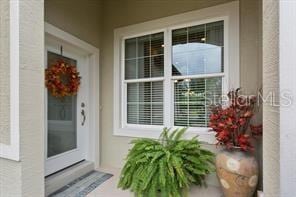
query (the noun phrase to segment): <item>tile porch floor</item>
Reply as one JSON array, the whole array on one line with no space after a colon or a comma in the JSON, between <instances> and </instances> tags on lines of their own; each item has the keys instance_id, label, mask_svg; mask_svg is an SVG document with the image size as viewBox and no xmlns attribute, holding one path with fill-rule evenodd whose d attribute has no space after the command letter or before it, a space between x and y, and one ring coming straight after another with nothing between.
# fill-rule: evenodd
<instances>
[{"instance_id":1,"label":"tile porch floor","mask_svg":"<svg viewBox=\"0 0 296 197\"><path fill-rule=\"evenodd\" d=\"M114 176L109 179L99 186L86 197L133 197L133 194L128 191L123 191L117 188L117 185L119 177L120 170L118 169L103 168L98 170L101 171L113 174ZM222 196L220 188L213 186L208 186L208 188L206 188L192 187L189 197L220 197Z\"/></svg>"}]
</instances>

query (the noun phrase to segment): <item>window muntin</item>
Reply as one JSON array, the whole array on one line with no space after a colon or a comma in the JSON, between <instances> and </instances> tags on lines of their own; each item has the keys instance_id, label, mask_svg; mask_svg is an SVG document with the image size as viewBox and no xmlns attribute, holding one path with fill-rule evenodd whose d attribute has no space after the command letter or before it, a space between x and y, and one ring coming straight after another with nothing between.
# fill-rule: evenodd
<instances>
[{"instance_id":1,"label":"window muntin","mask_svg":"<svg viewBox=\"0 0 296 197\"><path fill-rule=\"evenodd\" d=\"M221 21L167 31L124 40L124 62L125 80L124 80L126 96L124 104L126 105L124 112L126 116L124 124L139 125L163 125L169 127L176 126L199 127L207 127L208 123L209 109L210 105L220 101L222 93L224 73L224 20ZM164 62L172 62L172 66L169 72L165 71ZM164 103L164 94L170 94L171 102ZM171 46L164 43L165 37L172 37ZM171 81L171 88L164 84L164 80ZM171 51L171 54L164 55L165 47ZM168 114L166 109L171 108L172 115ZM171 122L172 125L165 125L164 122ZM165 121L168 117L171 121ZM208 74L212 76L204 76ZM157 80L152 79L157 77Z\"/></svg>"},{"instance_id":2,"label":"window muntin","mask_svg":"<svg viewBox=\"0 0 296 197\"><path fill-rule=\"evenodd\" d=\"M132 79L137 79L157 77L164 77L164 33L162 32L160 33L152 34L135 38L127 39L125 41L125 80Z\"/></svg>"}]
</instances>

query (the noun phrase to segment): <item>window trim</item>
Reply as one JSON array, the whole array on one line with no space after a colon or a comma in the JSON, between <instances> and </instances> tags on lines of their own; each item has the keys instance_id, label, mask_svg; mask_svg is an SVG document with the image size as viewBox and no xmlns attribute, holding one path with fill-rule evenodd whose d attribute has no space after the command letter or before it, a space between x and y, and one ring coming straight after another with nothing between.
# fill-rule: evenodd
<instances>
[{"instance_id":1,"label":"window trim","mask_svg":"<svg viewBox=\"0 0 296 197\"><path fill-rule=\"evenodd\" d=\"M202 77L209 77L215 75L223 75L222 93L226 93L229 89L239 87L239 3L236 1L212 7L163 18L115 29L114 34L114 86L113 135L118 136L141 137L158 138L163 127L171 125L174 120L174 116L172 112L174 103L172 102L174 97L173 90L173 79L190 78L190 76L171 76L171 66L164 66L164 77L124 80L124 40L130 38L161 32L164 32L164 65L171 65L171 42L172 30L192 26L218 21L224 20L224 73L210 74L203 74ZM146 125L136 125L126 124L126 102L123 101L126 96L126 91L123 87L127 80L132 82L143 81L150 81L152 80L164 80L164 103L171 103L163 106L164 118L164 126ZM188 130L188 136L198 134L200 139L211 144L215 142L213 133L208 132L209 128L201 127L193 127ZM166 116L168 114L173 117ZM169 78L165 76L170 76Z\"/></svg>"}]
</instances>

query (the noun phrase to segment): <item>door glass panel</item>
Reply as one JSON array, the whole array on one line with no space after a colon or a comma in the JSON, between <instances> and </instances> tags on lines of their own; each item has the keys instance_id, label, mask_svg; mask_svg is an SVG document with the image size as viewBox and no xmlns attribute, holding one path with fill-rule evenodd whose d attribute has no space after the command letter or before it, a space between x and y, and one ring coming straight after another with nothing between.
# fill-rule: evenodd
<instances>
[{"instance_id":1,"label":"door glass panel","mask_svg":"<svg viewBox=\"0 0 296 197\"><path fill-rule=\"evenodd\" d=\"M77 137L76 116L77 96L70 96L62 98L57 98L52 96L50 92L48 92L48 99L47 103L48 115L47 114L48 120L48 138L47 156L50 157L69 151L73 149L77 148ZM77 61L48 51L48 66L55 64L58 60L62 60L67 63L72 65L77 66Z\"/></svg>"}]
</instances>

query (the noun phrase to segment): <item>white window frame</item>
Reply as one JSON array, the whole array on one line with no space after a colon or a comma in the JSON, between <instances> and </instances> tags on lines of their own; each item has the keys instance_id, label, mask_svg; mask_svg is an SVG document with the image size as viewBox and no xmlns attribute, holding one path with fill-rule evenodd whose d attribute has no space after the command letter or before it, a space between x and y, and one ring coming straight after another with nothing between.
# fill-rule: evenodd
<instances>
[{"instance_id":1,"label":"white window frame","mask_svg":"<svg viewBox=\"0 0 296 197\"><path fill-rule=\"evenodd\" d=\"M239 2L232 2L212 7L159 19L116 29L114 32L114 108L114 123L113 134L116 136L143 137L154 138L158 138L163 127L173 127L174 117L174 104L173 83L174 79L192 78L190 76L171 76L171 40L172 30L187 27L224 20L224 73L198 75L202 78L217 76L223 76L223 82L222 93L227 93L230 89L239 87ZM124 43L125 39L156 33L164 31L164 77L124 80ZM146 125L132 125L126 123L126 86L124 81L142 82L154 80L164 80L164 126ZM190 127L187 133L189 135L199 135L200 140L209 143L215 143L214 133L208 132L210 128L202 127Z\"/></svg>"}]
</instances>

